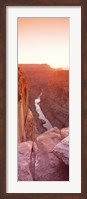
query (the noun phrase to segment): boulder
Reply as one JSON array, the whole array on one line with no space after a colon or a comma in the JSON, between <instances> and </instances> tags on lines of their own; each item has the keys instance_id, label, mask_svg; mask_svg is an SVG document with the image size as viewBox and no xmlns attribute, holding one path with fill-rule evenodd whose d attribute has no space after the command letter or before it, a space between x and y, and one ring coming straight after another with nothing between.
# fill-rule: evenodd
<instances>
[{"instance_id":1,"label":"boulder","mask_svg":"<svg viewBox=\"0 0 87 199\"><path fill-rule=\"evenodd\" d=\"M54 147L53 151L55 155L59 158L67 165L69 165L69 136L68 136L65 138L59 143Z\"/></svg>"},{"instance_id":2,"label":"boulder","mask_svg":"<svg viewBox=\"0 0 87 199\"><path fill-rule=\"evenodd\" d=\"M18 144L18 181L32 181L33 179L32 173L31 173L30 169L32 165L32 148L33 144L32 141L27 141L29 142L25 142Z\"/></svg>"},{"instance_id":3,"label":"boulder","mask_svg":"<svg viewBox=\"0 0 87 199\"><path fill-rule=\"evenodd\" d=\"M48 152L52 151L52 150L57 143L61 141L61 137L60 130L56 127L53 128L43 133L37 137L37 141L43 142L41 143L44 144L45 148L46 146L47 151L50 151Z\"/></svg>"},{"instance_id":4,"label":"boulder","mask_svg":"<svg viewBox=\"0 0 87 199\"><path fill-rule=\"evenodd\" d=\"M31 141L23 142L19 144L18 145L18 180L21 181L68 181L69 179L69 168L65 162L66 161L65 156L62 158L54 152L54 149L61 144L62 144L65 146L66 141L62 140L61 139L61 131L56 127L53 128L38 136L35 142Z\"/></svg>"},{"instance_id":5,"label":"boulder","mask_svg":"<svg viewBox=\"0 0 87 199\"><path fill-rule=\"evenodd\" d=\"M69 136L69 127L65 128L62 128L61 131L61 138L63 139L68 136Z\"/></svg>"},{"instance_id":6,"label":"boulder","mask_svg":"<svg viewBox=\"0 0 87 199\"><path fill-rule=\"evenodd\" d=\"M35 166L35 180L38 181L65 181L69 179L69 172L68 168L63 162L60 158L56 157L53 151L54 146L56 146L61 141L60 130L56 128L54 128L52 129L47 131L41 135L37 137L37 143L38 149L36 153Z\"/></svg>"}]
</instances>

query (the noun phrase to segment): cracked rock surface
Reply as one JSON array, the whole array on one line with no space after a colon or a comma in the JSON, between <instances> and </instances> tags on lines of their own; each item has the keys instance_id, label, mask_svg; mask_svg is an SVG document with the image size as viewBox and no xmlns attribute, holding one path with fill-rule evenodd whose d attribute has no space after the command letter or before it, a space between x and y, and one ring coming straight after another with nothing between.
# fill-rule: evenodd
<instances>
[{"instance_id":1,"label":"cracked rock surface","mask_svg":"<svg viewBox=\"0 0 87 199\"><path fill-rule=\"evenodd\" d=\"M61 131L56 127L55 127L52 129L47 131L41 135L37 137L36 142L29 141L27 142L20 143L18 147L18 180L30 181L34 180L35 181L65 181L69 180L69 168L68 166L60 156L56 155L55 156L54 150L60 143L64 143L64 138L62 141L61 136Z\"/></svg>"}]
</instances>

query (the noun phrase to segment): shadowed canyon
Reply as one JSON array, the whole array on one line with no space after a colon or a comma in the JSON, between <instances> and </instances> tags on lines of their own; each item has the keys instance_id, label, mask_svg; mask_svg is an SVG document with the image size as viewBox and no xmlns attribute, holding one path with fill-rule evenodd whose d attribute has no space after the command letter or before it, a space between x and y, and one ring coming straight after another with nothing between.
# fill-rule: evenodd
<instances>
[{"instance_id":1,"label":"shadowed canyon","mask_svg":"<svg viewBox=\"0 0 87 199\"><path fill-rule=\"evenodd\" d=\"M45 64L19 64L18 67L18 180L21 181L68 181L69 179L69 120L69 71L61 69L52 69L49 65Z\"/></svg>"}]
</instances>

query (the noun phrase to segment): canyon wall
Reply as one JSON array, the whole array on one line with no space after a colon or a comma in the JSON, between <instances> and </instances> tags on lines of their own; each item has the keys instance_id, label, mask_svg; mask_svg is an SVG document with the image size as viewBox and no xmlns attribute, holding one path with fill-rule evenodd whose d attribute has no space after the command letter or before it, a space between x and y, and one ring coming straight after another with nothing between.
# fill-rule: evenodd
<instances>
[{"instance_id":1,"label":"canyon wall","mask_svg":"<svg viewBox=\"0 0 87 199\"><path fill-rule=\"evenodd\" d=\"M28 107L28 100L29 96L28 95L29 91L28 84L23 75L19 67L18 69L18 141L19 143L27 140L34 140L35 138L35 133L36 129L35 125L35 121L31 111Z\"/></svg>"},{"instance_id":2,"label":"canyon wall","mask_svg":"<svg viewBox=\"0 0 87 199\"><path fill-rule=\"evenodd\" d=\"M46 88L44 89L42 94L41 97L41 108L44 113L49 121L51 122L52 126L57 126L59 128L63 128L69 126L69 71L65 70L55 70L48 83Z\"/></svg>"},{"instance_id":3,"label":"canyon wall","mask_svg":"<svg viewBox=\"0 0 87 199\"><path fill-rule=\"evenodd\" d=\"M51 69L49 65L45 64L19 64L19 66L21 69L25 77L25 78L29 84L29 107L33 113L33 115L35 119L38 132L38 134L45 132L46 129L44 127L43 129L42 122L39 120L37 112L35 110L35 100L42 91L42 89L44 89L47 85L48 81L51 77L53 69L52 68Z\"/></svg>"},{"instance_id":4,"label":"canyon wall","mask_svg":"<svg viewBox=\"0 0 87 199\"><path fill-rule=\"evenodd\" d=\"M49 120L53 127L57 126L59 128L63 128L69 126L69 70L55 69L51 68L49 65L45 64L22 64L18 66L20 66L22 71L23 71L24 76L28 79L30 89L29 90L29 106L31 109L35 118L38 131L38 132L42 133L45 132L46 129L44 129L38 118L38 115L36 111L35 110L35 100L42 91L40 106L46 118Z\"/></svg>"}]
</instances>

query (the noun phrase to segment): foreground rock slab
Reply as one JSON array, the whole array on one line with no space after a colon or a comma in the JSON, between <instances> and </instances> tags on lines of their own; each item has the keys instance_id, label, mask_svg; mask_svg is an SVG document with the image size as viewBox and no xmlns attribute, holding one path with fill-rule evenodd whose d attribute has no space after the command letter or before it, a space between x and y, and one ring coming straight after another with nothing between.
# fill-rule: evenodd
<instances>
[{"instance_id":1,"label":"foreground rock slab","mask_svg":"<svg viewBox=\"0 0 87 199\"><path fill-rule=\"evenodd\" d=\"M31 159L32 155L32 141L27 141L29 142L24 142L19 144L18 147L18 180L21 181L32 181L33 179L33 177L31 173L30 169L32 162L32 157Z\"/></svg>"},{"instance_id":2,"label":"foreground rock slab","mask_svg":"<svg viewBox=\"0 0 87 199\"><path fill-rule=\"evenodd\" d=\"M55 155L59 158L67 165L69 165L69 136L68 136L65 138L59 143L54 147L53 151Z\"/></svg>"},{"instance_id":3,"label":"foreground rock slab","mask_svg":"<svg viewBox=\"0 0 87 199\"><path fill-rule=\"evenodd\" d=\"M69 179L69 172L68 159L69 159L68 155L68 151L69 150L65 151L67 145L67 149L69 144L68 142L68 138L66 138L62 140L61 135L61 130L60 130L56 127L53 128L38 136L35 142L31 141L23 142L19 144L18 145L18 180L21 181L68 181ZM61 151L59 145L62 149L62 154ZM58 148L59 146L59 150Z\"/></svg>"},{"instance_id":4,"label":"foreground rock slab","mask_svg":"<svg viewBox=\"0 0 87 199\"><path fill-rule=\"evenodd\" d=\"M69 180L69 169L62 160L59 159L61 158L56 157L54 153L53 152L53 148L61 141L60 130L56 127L46 132L39 136L38 137L37 139L38 151L36 155L35 166L35 180L38 181L65 181Z\"/></svg>"}]
</instances>

